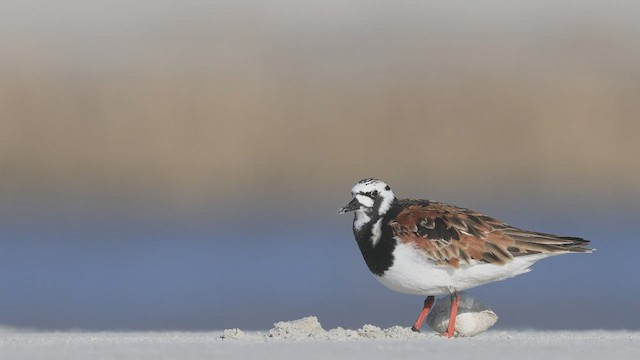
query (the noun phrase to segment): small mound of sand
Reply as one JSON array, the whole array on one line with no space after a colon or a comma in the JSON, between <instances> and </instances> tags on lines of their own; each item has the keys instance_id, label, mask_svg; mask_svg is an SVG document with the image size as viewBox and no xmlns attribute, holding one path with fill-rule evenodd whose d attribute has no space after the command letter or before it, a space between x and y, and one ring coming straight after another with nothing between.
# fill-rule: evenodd
<instances>
[{"instance_id":1,"label":"small mound of sand","mask_svg":"<svg viewBox=\"0 0 640 360\"><path fill-rule=\"evenodd\" d=\"M429 336L411 331L411 329L407 327L394 326L387 329L382 329L376 326L368 324L357 330L345 329L341 327L328 330L323 329L316 316L310 316L298 320L286 321L275 323L273 328L269 330L268 334L247 335L241 329L226 329L220 338L226 340L245 340L249 339L273 341L274 340L300 341L311 340L325 340L336 341L359 340L388 339L414 339Z\"/></svg>"},{"instance_id":2,"label":"small mound of sand","mask_svg":"<svg viewBox=\"0 0 640 360\"><path fill-rule=\"evenodd\" d=\"M240 340L246 337L245 333L241 330L237 328L232 328L234 329L225 329L221 338L226 339Z\"/></svg>"},{"instance_id":3,"label":"small mound of sand","mask_svg":"<svg viewBox=\"0 0 640 360\"><path fill-rule=\"evenodd\" d=\"M326 336L326 332L322 327L316 316L310 316L301 319L290 321L284 321L275 323L273 328L269 331L269 337L279 339L300 340L310 338L317 338Z\"/></svg>"}]
</instances>

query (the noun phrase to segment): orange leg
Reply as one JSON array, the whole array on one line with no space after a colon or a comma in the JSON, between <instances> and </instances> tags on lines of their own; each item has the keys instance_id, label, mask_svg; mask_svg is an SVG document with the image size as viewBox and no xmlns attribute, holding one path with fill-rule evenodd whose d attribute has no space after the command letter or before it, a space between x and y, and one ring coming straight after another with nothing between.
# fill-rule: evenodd
<instances>
[{"instance_id":1,"label":"orange leg","mask_svg":"<svg viewBox=\"0 0 640 360\"><path fill-rule=\"evenodd\" d=\"M420 328L421 328L430 310L433 305L435 300L434 296L429 296L425 299L424 303L423 308L416 321L411 329L412 331L416 332L420 332Z\"/></svg>"},{"instance_id":2,"label":"orange leg","mask_svg":"<svg viewBox=\"0 0 640 360\"><path fill-rule=\"evenodd\" d=\"M444 335L442 336L450 337L454 336L455 332L455 323L458 311L460 296L457 292L456 292L451 295L451 307L450 318L447 331L441 335Z\"/></svg>"}]
</instances>

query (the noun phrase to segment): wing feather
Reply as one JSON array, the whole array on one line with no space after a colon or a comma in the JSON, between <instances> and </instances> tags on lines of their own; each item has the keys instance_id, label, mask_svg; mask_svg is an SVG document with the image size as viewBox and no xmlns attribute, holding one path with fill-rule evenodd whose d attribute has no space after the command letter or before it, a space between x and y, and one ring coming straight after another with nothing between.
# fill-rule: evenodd
<instances>
[{"instance_id":1,"label":"wing feather","mask_svg":"<svg viewBox=\"0 0 640 360\"><path fill-rule=\"evenodd\" d=\"M438 264L457 268L462 264L470 264L473 260L500 265L510 262L515 257L543 253L551 254L565 252L589 252L588 241L580 238L572 237L563 237L549 234L527 231L512 227L501 221L475 211L442 203L414 200L402 200L400 205L404 207L389 223L394 236L400 241L411 244L424 251L425 255Z\"/></svg>"}]
</instances>

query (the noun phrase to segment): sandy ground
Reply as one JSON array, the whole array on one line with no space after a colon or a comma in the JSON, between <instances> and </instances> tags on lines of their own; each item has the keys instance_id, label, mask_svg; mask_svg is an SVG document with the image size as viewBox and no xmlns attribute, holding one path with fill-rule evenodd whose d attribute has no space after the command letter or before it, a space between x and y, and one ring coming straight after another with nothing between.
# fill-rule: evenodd
<instances>
[{"instance_id":1,"label":"sandy ground","mask_svg":"<svg viewBox=\"0 0 640 360\"><path fill-rule=\"evenodd\" d=\"M430 333L410 337L384 338L355 337L348 339L319 339L312 337L301 339L288 339L281 337L269 337L269 332L248 332L240 339L221 338L223 331L203 332L24 332L0 331L0 359L223 359L291 359L304 357L308 359L360 359L425 358L470 359L481 353L483 358L500 359L539 359L545 357L569 359L573 358L588 359L640 359L640 332L618 331L564 331L554 332L532 331L488 331L475 337L446 339ZM402 334L404 330L394 329L391 333Z\"/></svg>"}]
</instances>

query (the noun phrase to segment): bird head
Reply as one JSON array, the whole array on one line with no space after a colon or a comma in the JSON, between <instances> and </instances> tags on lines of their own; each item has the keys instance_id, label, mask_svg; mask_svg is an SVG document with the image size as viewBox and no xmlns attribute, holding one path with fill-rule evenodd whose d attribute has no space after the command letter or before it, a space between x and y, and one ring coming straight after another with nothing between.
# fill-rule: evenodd
<instances>
[{"instance_id":1,"label":"bird head","mask_svg":"<svg viewBox=\"0 0 640 360\"><path fill-rule=\"evenodd\" d=\"M343 214L355 210L356 214L361 213L369 217L376 216L382 216L387 212L395 198L394 194L390 187L383 181L376 179L368 178L370 179L364 179L355 184L351 190L352 200L345 206L338 210L338 214Z\"/></svg>"}]
</instances>

